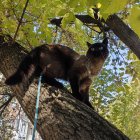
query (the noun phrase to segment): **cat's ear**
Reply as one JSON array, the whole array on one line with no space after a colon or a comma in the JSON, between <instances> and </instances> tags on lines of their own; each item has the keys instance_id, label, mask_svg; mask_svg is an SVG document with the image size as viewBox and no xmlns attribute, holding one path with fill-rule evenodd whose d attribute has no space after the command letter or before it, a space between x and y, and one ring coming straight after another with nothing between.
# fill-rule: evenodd
<instances>
[{"instance_id":1,"label":"cat's ear","mask_svg":"<svg viewBox=\"0 0 140 140\"><path fill-rule=\"evenodd\" d=\"M87 44L88 48L90 48L92 44L91 45L88 41Z\"/></svg>"},{"instance_id":2,"label":"cat's ear","mask_svg":"<svg viewBox=\"0 0 140 140\"><path fill-rule=\"evenodd\" d=\"M108 38L105 38L102 43L106 45L107 47L108 43Z\"/></svg>"}]
</instances>

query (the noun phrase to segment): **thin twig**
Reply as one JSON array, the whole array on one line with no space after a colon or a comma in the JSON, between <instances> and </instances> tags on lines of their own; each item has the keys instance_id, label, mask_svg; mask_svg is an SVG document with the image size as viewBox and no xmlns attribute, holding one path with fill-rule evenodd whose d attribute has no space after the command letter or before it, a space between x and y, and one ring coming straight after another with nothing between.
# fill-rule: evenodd
<instances>
[{"instance_id":1,"label":"thin twig","mask_svg":"<svg viewBox=\"0 0 140 140\"><path fill-rule=\"evenodd\" d=\"M19 28L22 23L22 20L26 9L29 2L29 0L27 0L24 8L20 19L18 25L13 39L13 43L14 43L18 32Z\"/></svg>"}]
</instances>

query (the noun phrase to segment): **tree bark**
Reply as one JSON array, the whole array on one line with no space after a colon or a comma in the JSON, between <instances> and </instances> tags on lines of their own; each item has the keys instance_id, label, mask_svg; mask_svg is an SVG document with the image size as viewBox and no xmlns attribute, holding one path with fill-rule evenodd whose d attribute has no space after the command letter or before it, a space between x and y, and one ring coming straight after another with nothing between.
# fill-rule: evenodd
<instances>
[{"instance_id":1,"label":"tree bark","mask_svg":"<svg viewBox=\"0 0 140 140\"><path fill-rule=\"evenodd\" d=\"M127 45L140 60L140 40L137 34L127 25L116 15L110 15L108 19L107 18L106 23L114 33L115 35L119 37L121 41ZM92 24L96 24L100 26L99 22L91 17L87 15L75 15L76 17L77 18L83 22L83 23ZM55 18L51 20L51 23L56 25L59 26L60 26L62 19L63 18Z\"/></svg>"},{"instance_id":2,"label":"tree bark","mask_svg":"<svg viewBox=\"0 0 140 140\"><path fill-rule=\"evenodd\" d=\"M74 140L128 140L130 139L126 136L119 130L107 121L100 116L94 111L90 108L81 102L77 100L68 93L64 92L66 91L59 90L53 87L47 87L42 86L41 91L39 111L39 115L37 125L37 129L41 136L43 140L67 140L65 139ZM15 43L12 46L10 42L4 42L3 36L0 36L0 71L7 77L13 73L21 60L25 55L23 48L19 44ZM24 111L29 118L33 124L35 111L35 106L37 91L37 85L33 84L29 87L28 91L26 92L27 89L21 84L11 87L15 95Z\"/></svg>"}]
</instances>

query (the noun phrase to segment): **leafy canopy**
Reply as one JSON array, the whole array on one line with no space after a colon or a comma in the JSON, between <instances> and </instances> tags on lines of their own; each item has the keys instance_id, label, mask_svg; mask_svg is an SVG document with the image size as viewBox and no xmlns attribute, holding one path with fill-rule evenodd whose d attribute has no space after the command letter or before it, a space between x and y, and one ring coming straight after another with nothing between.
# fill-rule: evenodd
<instances>
[{"instance_id":1,"label":"leafy canopy","mask_svg":"<svg viewBox=\"0 0 140 140\"><path fill-rule=\"evenodd\" d=\"M19 31L18 32L17 40L29 46L34 46L38 45L43 42L51 43L54 39L55 36L56 38L55 28L54 26L50 24L50 22L51 18L63 16L62 24L62 28L67 31L72 32L74 33L74 37L76 41L78 41L82 46L87 45L83 43L83 42L91 39L88 37L86 33L85 35L85 29L87 33L88 32L86 28L84 28L83 23L76 18L74 14L87 14L94 18L94 8L99 8L100 10L99 16L105 18L103 19L107 19L108 16L112 14L117 13L125 15L128 20L127 19L128 24L130 24L133 30L139 35L140 35L140 30L139 25L140 19L139 15L140 15L139 1L137 0L106 0L108 1L102 0L78 0L80 1L74 0L52 0L54 1L46 0L37 1L35 0L30 0L28 6L24 15L23 21ZM22 13L22 11L26 2L25 0L20 1L18 0L10 1L12 0L1 0L0 3L0 7L1 21L0 27L2 28L4 33L7 33L14 37L14 35ZM80 37L76 37L76 33L83 37L84 41L82 42ZM94 32L93 32L89 34L92 36L96 36ZM100 31L101 30L97 28L99 27L93 27L97 29L96 30ZM71 25L72 20L75 24Z\"/></svg>"}]
</instances>

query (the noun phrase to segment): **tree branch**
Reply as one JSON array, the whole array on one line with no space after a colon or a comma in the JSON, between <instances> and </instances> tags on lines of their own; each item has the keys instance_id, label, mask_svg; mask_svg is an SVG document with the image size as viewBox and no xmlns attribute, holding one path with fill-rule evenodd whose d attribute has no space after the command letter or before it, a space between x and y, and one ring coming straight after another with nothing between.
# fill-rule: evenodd
<instances>
[{"instance_id":1,"label":"tree branch","mask_svg":"<svg viewBox=\"0 0 140 140\"><path fill-rule=\"evenodd\" d=\"M109 27L114 33L115 34L119 37L121 41L127 45L140 60L140 40L136 33L127 25L116 15L110 15L106 22L106 23ZM98 22L98 21L87 15L75 15L76 17L77 18L83 22L83 23L90 24L98 24L96 25L100 26ZM62 19L63 18L55 18L50 21L51 24L56 24L54 25L60 26ZM108 27L107 28L108 30Z\"/></svg>"},{"instance_id":2,"label":"tree branch","mask_svg":"<svg viewBox=\"0 0 140 140\"><path fill-rule=\"evenodd\" d=\"M90 23L94 24L98 24L98 21L87 15L75 15L75 17L82 21L83 23L92 24ZM60 26L61 22L63 18L54 18L50 20L50 23L55 25Z\"/></svg>"},{"instance_id":3,"label":"tree branch","mask_svg":"<svg viewBox=\"0 0 140 140\"><path fill-rule=\"evenodd\" d=\"M109 16L109 17L106 22L109 27L111 28L114 33L115 34L120 38L122 42L126 44L133 52L135 55L136 53L136 55L140 60L140 40L137 34L127 25L116 15L113 15Z\"/></svg>"},{"instance_id":4,"label":"tree branch","mask_svg":"<svg viewBox=\"0 0 140 140\"><path fill-rule=\"evenodd\" d=\"M29 0L27 0L25 4L25 6L23 10L22 14L17 27L13 40L13 43L15 41L19 28L22 23L22 21L24 14L29 2Z\"/></svg>"},{"instance_id":5,"label":"tree branch","mask_svg":"<svg viewBox=\"0 0 140 140\"><path fill-rule=\"evenodd\" d=\"M58 139L64 140L68 139L73 140L106 140L110 139L117 140L129 140L129 138L123 134L123 133L111 124L100 116L94 111L83 103L73 97L65 91L59 90L53 87L48 87L46 88L42 86L41 89L39 112L38 122L37 125L37 129L41 136L43 140L47 140ZM20 45L16 43L11 45L8 43L4 43L5 45L0 46L0 71L7 77L13 73L25 54L20 53L23 51ZM11 87L15 95L24 111L29 118L33 124L35 110L35 106L37 91L37 85L31 84L27 92L25 94L26 88L22 83Z\"/></svg>"}]
</instances>

